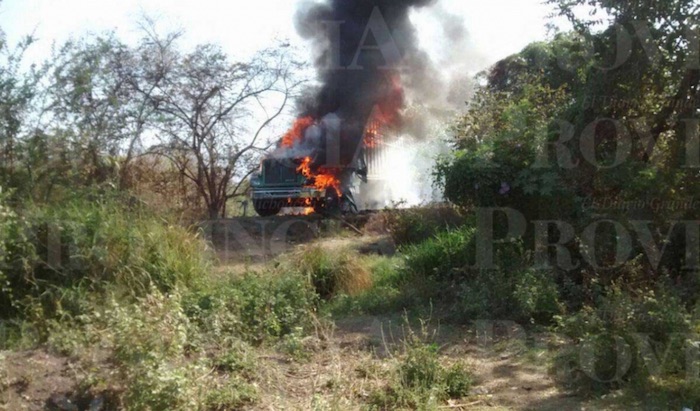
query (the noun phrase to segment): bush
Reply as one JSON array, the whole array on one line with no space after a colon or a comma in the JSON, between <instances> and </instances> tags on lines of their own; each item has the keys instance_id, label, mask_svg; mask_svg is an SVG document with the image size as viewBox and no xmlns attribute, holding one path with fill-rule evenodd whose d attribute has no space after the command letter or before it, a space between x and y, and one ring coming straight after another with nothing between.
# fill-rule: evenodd
<instances>
[{"instance_id":1,"label":"bush","mask_svg":"<svg viewBox=\"0 0 700 411\"><path fill-rule=\"evenodd\" d=\"M85 333L83 353L99 345L100 354L105 350L109 353L110 372L102 372L99 367L88 367L90 371L81 385L81 396L88 398L92 397L91 393L109 393L115 409L154 410L213 410L234 409L255 401L257 394L255 389L249 382L250 376L244 369L241 361L234 361L232 351L222 358L212 359L193 345L192 337L201 333L185 314L179 293L164 295L154 288L149 295L127 304L112 297L104 308L82 318L84 327L71 329L75 333Z\"/></svg>"},{"instance_id":2,"label":"bush","mask_svg":"<svg viewBox=\"0 0 700 411\"><path fill-rule=\"evenodd\" d=\"M418 277L434 278L440 281L450 281L463 278L468 266L473 264L475 252L474 237L476 229L472 227L462 227L462 228L441 233L418 244L406 247L402 250L406 257L406 265L410 273Z\"/></svg>"},{"instance_id":3,"label":"bush","mask_svg":"<svg viewBox=\"0 0 700 411\"><path fill-rule=\"evenodd\" d=\"M563 307L560 301L559 290L553 272L533 269L529 256L516 244L498 251L495 260L499 266L492 269L474 269L476 248L474 227L466 227L438 234L433 238L405 249L407 278L416 286L412 287L419 290L427 282L433 281L432 291L429 287L423 297L428 299L440 297L441 303L452 306L452 314L460 321L491 318L524 321L535 320L542 323L550 322L553 316L562 313Z\"/></svg>"},{"instance_id":4,"label":"bush","mask_svg":"<svg viewBox=\"0 0 700 411\"><path fill-rule=\"evenodd\" d=\"M387 409L407 408L414 409L424 409L434 407L439 403L448 399L457 399L468 395L473 381L471 374L463 364L458 363L449 368L445 368L440 362L437 345L426 342L427 334L423 326L421 337L410 331L405 342L405 353L392 372L392 378L385 389L376 391L371 394L369 401L372 408Z\"/></svg>"},{"instance_id":5,"label":"bush","mask_svg":"<svg viewBox=\"0 0 700 411\"><path fill-rule=\"evenodd\" d=\"M534 270L519 262L492 270L473 270L467 280L460 284L457 292L459 301L458 308L460 321L472 321L478 319L507 319L525 323L549 324L553 317L563 312L557 286L552 273L548 271Z\"/></svg>"},{"instance_id":6,"label":"bush","mask_svg":"<svg viewBox=\"0 0 700 411\"><path fill-rule=\"evenodd\" d=\"M222 339L239 339L256 344L260 344L267 340L280 338L293 332L299 327L304 328L309 327L316 306L317 296L305 278L297 274L278 276L269 274L249 274L242 278L225 283L217 283L204 289L193 292L185 297L185 310L189 318L198 324L202 332L208 333Z\"/></svg>"},{"instance_id":7,"label":"bush","mask_svg":"<svg viewBox=\"0 0 700 411\"><path fill-rule=\"evenodd\" d=\"M208 252L203 241L183 228L171 225L150 215L142 210L128 209L111 200L86 201L81 199L54 206L29 206L18 216L5 220L0 228L4 231L0 246L7 251L2 255L4 284L0 297L0 316L8 318L26 314L33 305L40 315L50 316L56 313L80 314L82 310L86 292L101 292L111 289L130 296L144 296L153 286L164 293L180 286L191 286L201 279L208 271Z\"/></svg>"},{"instance_id":8,"label":"bush","mask_svg":"<svg viewBox=\"0 0 700 411\"><path fill-rule=\"evenodd\" d=\"M454 207L448 206L433 206L429 207L415 208L403 210L398 210L384 211L382 214L385 221L386 228L397 246L415 244L425 240L442 231L459 227L465 223L466 218L460 210Z\"/></svg>"},{"instance_id":9,"label":"bush","mask_svg":"<svg viewBox=\"0 0 700 411\"><path fill-rule=\"evenodd\" d=\"M317 245L308 247L291 257L289 265L290 269L297 271L307 278L314 287L320 298L328 299L339 294L355 295L370 288L372 284L371 273L362 263L360 257L356 252L347 250L329 250Z\"/></svg>"},{"instance_id":10,"label":"bush","mask_svg":"<svg viewBox=\"0 0 700 411\"><path fill-rule=\"evenodd\" d=\"M398 257L390 258L375 256L363 256L362 258L368 266L371 273L373 286L369 289L354 296L342 294L337 296L326 306L334 316L346 316L351 314L360 315L377 315L400 310L410 306L402 289L405 284L405 272L403 268L403 260Z\"/></svg>"},{"instance_id":11,"label":"bush","mask_svg":"<svg viewBox=\"0 0 700 411\"><path fill-rule=\"evenodd\" d=\"M280 277L269 275L262 277L249 276L224 283L219 282L191 290L176 290L166 295L153 286L146 296L126 300L113 293L106 304L94 305L91 313L58 321L53 321L49 341L54 348L87 357L84 353L99 347L99 353L110 352L109 363L115 370L105 373L95 366L82 384L84 391L94 393L111 392L119 409L158 410L218 410L239 409L256 401L259 396L253 383L257 376L255 360L249 343L278 342L285 348L294 348L298 351L304 347L286 347L293 341L300 341L303 330L311 324L317 300L315 292L302 276L295 274Z\"/></svg>"},{"instance_id":12,"label":"bush","mask_svg":"<svg viewBox=\"0 0 700 411\"><path fill-rule=\"evenodd\" d=\"M688 339L693 330L690 314L675 296L665 288L627 291L614 287L607 290L607 294L599 298L595 306L588 306L572 316L559 318L557 330L571 339L573 343L560 352L557 361L558 370L585 392L600 394L624 386L636 387L642 395L650 391L650 387L662 381L678 379L686 381L681 385L688 385L693 381L685 380L687 367L695 365L687 362L688 344L693 344ZM700 395L693 398L696 404L700 403ZM689 402L685 402L677 406L688 406Z\"/></svg>"}]
</instances>

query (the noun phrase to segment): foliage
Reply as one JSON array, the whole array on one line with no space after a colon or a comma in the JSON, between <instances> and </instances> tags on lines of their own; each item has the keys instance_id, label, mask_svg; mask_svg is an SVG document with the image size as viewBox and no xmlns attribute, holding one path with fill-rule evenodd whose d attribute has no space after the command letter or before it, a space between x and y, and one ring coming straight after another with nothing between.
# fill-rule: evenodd
<instances>
[{"instance_id":1,"label":"foliage","mask_svg":"<svg viewBox=\"0 0 700 411\"><path fill-rule=\"evenodd\" d=\"M437 345L426 343L427 333L423 324L422 335L417 335L411 330L404 343L405 347L405 353L395 367L388 385L382 390L376 391L371 394L369 400L372 409L434 409L441 402L450 399L458 399L466 396L471 388L473 379L469 370L462 363L457 363L446 369L440 362Z\"/></svg>"},{"instance_id":2,"label":"foliage","mask_svg":"<svg viewBox=\"0 0 700 411\"><path fill-rule=\"evenodd\" d=\"M448 282L460 277L466 271L467 267L473 264L475 256L475 228L468 226L440 233L416 245L406 247L403 251L407 262L407 270L417 276L432 277Z\"/></svg>"},{"instance_id":3,"label":"foliage","mask_svg":"<svg viewBox=\"0 0 700 411\"><path fill-rule=\"evenodd\" d=\"M249 274L242 278L225 283L218 283L213 287L195 291L185 297L185 311L190 319L196 323L201 330L224 339L235 338L257 344L291 334L299 328L309 327L316 307L317 296L304 276L290 274L281 276L267 275L260 278L257 274Z\"/></svg>"},{"instance_id":4,"label":"foliage","mask_svg":"<svg viewBox=\"0 0 700 411\"><path fill-rule=\"evenodd\" d=\"M563 312L560 294L560 289L552 270L533 270L531 260L521 247L515 245L498 250L494 260L498 262L497 268L483 269L474 267L476 247L474 227L464 227L459 229L442 233L420 244L406 248L405 252L407 277L413 288L427 279L434 281L433 286L422 295L422 299L432 299L451 307L450 314L460 321L470 321L487 318L526 321L537 320L542 323L548 323L554 316Z\"/></svg>"},{"instance_id":5,"label":"foliage","mask_svg":"<svg viewBox=\"0 0 700 411\"><path fill-rule=\"evenodd\" d=\"M594 221L609 219L628 227L640 219L653 225L655 239L672 220L697 220L697 209L665 209L648 206L656 200L681 203L698 190L697 169L689 167L690 140L697 132L700 75L697 66L697 2L689 0L665 1L644 5L620 1L580 0L548 0L558 14L569 20L574 30L566 34L555 30L549 41L531 44L518 53L502 60L480 75L480 87L467 110L452 126L455 154L437 163L435 179L449 201L464 207L510 207L525 215L529 227L521 243L522 249L535 250L537 245L531 222L539 220L564 221L579 234ZM586 391L597 392L629 387L642 388L639 393L664 393L674 406L685 407L697 403L696 388L682 377L679 365L689 366L684 357L689 342L674 339L693 329L696 322L688 310L696 304L697 275L683 268L683 252L693 241L686 234L674 231L663 241L665 253L659 264L648 263L641 246L635 245L626 263L605 271L585 263L573 270L535 271L529 254L512 248L497 255L498 270L472 270L467 267L473 249L458 254L457 250L469 242L456 232L423 243L408 251L409 267L420 277L444 278L443 287L463 302L454 306L464 317L491 316L547 323L556 315L560 329L574 340L562 356L573 365L573 382ZM599 230L594 246L600 255L609 255L622 240L615 232ZM669 353L653 376L648 372L649 348L637 339L639 332L649 336L655 353ZM618 344L628 346L631 365L621 378L613 378L621 359ZM575 256L586 251L583 239L575 235L562 245ZM602 378L591 378L578 356L589 347L597 354L588 366ZM614 205L632 201L642 206L622 207ZM572 311L565 317L563 306Z\"/></svg>"},{"instance_id":6,"label":"foliage","mask_svg":"<svg viewBox=\"0 0 700 411\"><path fill-rule=\"evenodd\" d=\"M588 306L572 316L559 318L557 330L571 339L572 344L560 353L557 364L560 375L566 376L582 390L599 394L626 385L631 385L643 395L661 380L685 380L695 365L687 355L693 344L692 317L674 294L661 285L657 290L645 289L630 291L612 288L609 294L601 297L595 306ZM687 406L692 402L696 403L700 400L697 396L693 398L685 398L677 406ZM656 387L656 394L663 391Z\"/></svg>"},{"instance_id":7,"label":"foliage","mask_svg":"<svg viewBox=\"0 0 700 411\"><path fill-rule=\"evenodd\" d=\"M386 229L389 233L397 246L401 246L418 243L426 239L431 237L440 231L460 226L465 222L466 218L461 211L453 207L447 206L431 206L425 207L397 210L385 210L382 214Z\"/></svg>"},{"instance_id":8,"label":"foliage","mask_svg":"<svg viewBox=\"0 0 700 411\"><path fill-rule=\"evenodd\" d=\"M389 312L396 312L410 307L411 305L407 299L403 288L406 284L403 268L403 260L399 258L373 257L363 256L362 258L369 268L372 278L372 287L356 295L338 294L324 306L335 317L354 315L376 315Z\"/></svg>"},{"instance_id":9,"label":"foliage","mask_svg":"<svg viewBox=\"0 0 700 411\"><path fill-rule=\"evenodd\" d=\"M313 318L317 297L303 277L291 274L288 278L249 276L233 281L188 288L175 289L166 294L152 287L147 294L134 300L127 300L118 294L109 294L107 303L91 302L91 310L79 316L52 322L49 345L68 354L86 357L86 353L96 349L110 353L110 372L90 371L83 384L84 390L95 393L110 392L120 409L222 410L239 408L257 402L258 394L254 384L259 375L255 361L257 355L249 344L277 343L280 349L296 358L302 358L304 348L299 342Z\"/></svg>"},{"instance_id":10,"label":"foliage","mask_svg":"<svg viewBox=\"0 0 700 411\"><path fill-rule=\"evenodd\" d=\"M258 395L246 375L233 368L219 370L227 373L225 380L211 372L211 360L202 353L193 348L191 338L197 331L184 312L180 295L176 293L165 295L154 289L145 297L138 299L136 303L123 303L113 297L103 309L84 316L84 325L81 329L86 335L89 342L83 346L84 351L92 349L92 344L98 344L110 353L110 360L115 369L107 374L89 373L82 385L84 390L97 392L104 391L112 392L118 409L171 410L214 410L236 408L255 401Z\"/></svg>"},{"instance_id":11,"label":"foliage","mask_svg":"<svg viewBox=\"0 0 700 411\"><path fill-rule=\"evenodd\" d=\"M538 165L541 154L554 134L551 124L561 113L567 102L567 84L553 85L551 77L547 77L529 64L534 64L530 49L522 51L525 61L520 65L510 62L493 68L489 85L478 92L468 112L453 125L454 142L458 150L451 158L444 158L438 162L435 173L436 183L443 188L446 198L458 205L476 207L512 206L529 216L535 216L542 212L542 207L550 207L564 201L571 194L562 178L556 170ZM540 47L549 52L550 45ZM507 81L500 78L506 75L510 76ZM499 85L502 80L507 86Z\"/></svg>"},{"instance_id":12,"label":"foliage","mask_svg":"<svg viewBox=\"0 0 700 411\"><path fill-rule=\"evenodd\" d=\"M26 70L22 68L24 54L34 40L27 37L13 50L0 35L0 159L0 184L15 189L18 201L29 198L41 203L62 200L62 196L78 188L109 187L142 192L146 185L152 191L168 191L156 199L163 204L173 202L173 208L180 211L201 206L198 219L224 216L227 201L245 193L247 176L257 167L260 154L270 146L271 129L286 112L290 98L301 82L294 78L302 65L293 58L293 50L286 45L275 45L244 61L233 61L219 48L210 44L197 45L192 52L183 52L178 42L182 32L160 35L154 23L146 18L141 23L141 39L134 45L126 45L113 32L75 39L58 45L45 63ZM150 184L137 180L147 166L157 173L172 168L171 177ZM144 155L160 158L169 165L141 159ZM260 120L258 125L251 118Z\"/></svg>"},{"instance_id":13,"label":"foliage","mask_svg":"<svg viewBox=\"0 0 700 411\"><path fill-rule=\"evenodd\" d=\"M54 207L31 206L26 208L19 217L7 220L4 225L9 232L1 241L5 250L3 274L6 281L0 299L3 318L10 318L15 315L48 317L65 314L77 315L84 312L87 299L84 293L91 292L101 293L108 289L133 296L144 296L153 286L165 292L180 286L193 286L208 270L207 250L201 240L183 228L167 224L148 215L146 211L124 207L108 197L91 199L79 198Z\"/></svg>"},{"instance_id":14,"label":"foliage","mask_svg":"<svg viewBox=\"0 0 700 411\"><path fill-rule=\"evenodd\" d=\"M22 138L27 129L40 93L39 87L46 74L48 69L46 65L33 65L28 69L24 69L24 55L34 42L34 38L30 36L24 37L16 46L8 45L4 32L0 29L0 185L7 187L11 186L20 188L20 181L14 173L16 169L21 169L20 165L22 158L21 154Z\"/></svg>"},{"instance_id":15,"label":"foliage","mask_svg":"<svg viewBox=\"0 0 700 411\"><path fill-rule=\"evenodd\" d=\"M364 265L356 252L348 250L334 249L327 249L319 245L306 247L296 254L290 257L289 265L291 269L297 271L302 275L307 278L321 298L328 299L339 294L354 295L368 289L373 285L370 273Z\"/></svg>"}]
</instances>

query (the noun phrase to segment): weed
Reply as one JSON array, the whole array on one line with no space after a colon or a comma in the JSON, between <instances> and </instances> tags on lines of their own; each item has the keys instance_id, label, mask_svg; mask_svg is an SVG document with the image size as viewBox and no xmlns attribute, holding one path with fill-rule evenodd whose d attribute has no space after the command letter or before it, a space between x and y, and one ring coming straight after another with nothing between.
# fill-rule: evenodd
<instances>
[{"instance_id":1,"label":"weed","mask_svg":"<svg viewBox=\"0 0 700 411\"><path fill-rule=\"evenodd\" d=\"M354 295L340 294L335 297L323 307L335 316L347 316L353 314L359 315L372 314L370 315L399 311L408 306L402 288L405 283L403 268L403 260L397 257L393 258L374 256L362 256L361 261L371 272L373 287Z\"/></svg>"},{"instance_id":2,"label":"weed","mask_svg":"<svg viewBox=\"0 0 700 411\"><path fill-rule=\"evenodd\" d=\"M109 289L131 296L144 296L154 287L165 292L180 286L193 286L208 270L208 251L201 240L183 228L169 225L139 210L131 210L107 200L91 202L84 200L75 201L50 207L33 206L23 210L22 216L9 221L10 227L0 228L8 233L2 237L0 248L7 251L1 255L4 263L0 284L0 316L7 318L31 315L32 311L47 318L55 314L79 315L90 311L86 296L92 293L102 293Z\"/></svg>"},{"instance_id":3,"label":"weed","mask_svg":"<svg viewBox=\"0 0 700 411\"><path fill-rule=\"evenodd\" d=\"M404 210L387 210L382 213L384 217L386 227L396 245L401 246L419 243L434 236L440 232L456 228L465 223L466 219L460 210L456 208L448 206L431 206L433 207L415 208Z\"/></svg>"},{"instance_id":4,"label":"weed","mask_svg":"<svg viewBox=\"0 0 700 411\"><path fill-rule=\"evenodd\" d=\"M205 406L207 411L225 411L239 409L247 405L255 403L258 399L258 393L254 386L236 377L231 377L223 384L207 393L205 400Z\"/></svg>"},{"instance_id":5,"label":"weed","mask_svg":"<svg viewBox=\"0 0 700 411\"><path fill-rule=\"evenodd\" d=\"M688 348L692 341L686 339L692 332L691 317L678 299L668 290L662 288L658 290L637 290L633 293L613 287L606 296L600 298L596 307L586 307L576 314L559 318L558 330L575 342L560 351L554 364L560 375L568 377L567 382L575 384L582 392L592 394L603 394L623 386L631 388L642 397L652 392L657 396L666 394L678 406L700 403L700 390L695 389L692 379L686 379L688 367L694 367L693 362L688 362ZM581 355L585 351L594 355Z\"/></svg>"},{"instance_id":6,"label":"weed","mask_svg":"<svg viewBox=\"0 0 700 411\"><path fill-rule=\"evenodd\" d=\"M250 274L238 279L215 283L207 287L188 293L184 298L183 305L187 316L198 325L200 331L216 337L221 340L240 339L256 344L279 338L291 333L299 327L304 328L310 326L312 314L316 307L317 296L303 276L292 274L280 276L269 274Z\"/></svg>"},{"instance_id":7,"label":"weed","mask_svg":"<svg viewBox=\"0 0 700 411\"><path fill-rule=\"evenodd\" d=\"M394 368L389 382L385 388L372 392L369 398L370 409L395 409L399 408L420 409L434 409L438 407L439 403L451 399L461 398L467 394L472 385L472 377L465 365L458 363L449 368L445 368L440 361L437 345L426 341L430 338L425 323L421 322L421 334L417 335L408 326L408 334L404 343L404 353Z\"/></svg>"},{"instance_id":8,"label":"weed","mask_svg":"<svg viewBox=\"0 0 700 411\"><path fill-rule=\"evenodd\" d=\"M372 281L369 270L362 264L358 254L354 251L344 250L329 250L317 245L308 247L291 257L291 267L307 277L321 298L328 299L341 293L351 295L355 295L372 287Z\"/></svg>"}]
</instances>

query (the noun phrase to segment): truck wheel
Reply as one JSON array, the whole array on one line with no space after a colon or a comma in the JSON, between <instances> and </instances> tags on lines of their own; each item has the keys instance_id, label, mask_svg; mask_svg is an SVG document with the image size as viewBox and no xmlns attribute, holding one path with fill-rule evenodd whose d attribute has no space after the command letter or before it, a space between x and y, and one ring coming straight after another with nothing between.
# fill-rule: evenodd
<instances>
[{"instance_id":1,"label":"truck wheel","mask_svg":"<svg viewBox=\"0 0 700 411\"><path fill-rule=\"evenodd\" d=\"M260 200L254 202L254 208L257 214L262 217L268 217L276 215L280 212L282 207L280 203L271 201Z\"/></svg>"},{"instance_id":2,"label":"truck wheel","mask_svg":"<svg viewBox=\"0 0 700 411\"><path fill-rule=\"evenodd\" d=\"M313 206L315 213L326 216L333 213L337 207L338 203L338 197L334 189L327 189L325 194L323 198L318 200Z\"/></svg>"}]
</instances>

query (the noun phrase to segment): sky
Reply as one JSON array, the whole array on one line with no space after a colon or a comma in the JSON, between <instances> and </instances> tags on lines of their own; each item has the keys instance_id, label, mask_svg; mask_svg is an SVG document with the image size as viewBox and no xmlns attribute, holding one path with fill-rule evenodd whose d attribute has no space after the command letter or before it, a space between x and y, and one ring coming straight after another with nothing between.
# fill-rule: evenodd
<instances>
[{"instance_id":1,"label":"sky","mask_svg":"<svg viewBox=\"0 0 700 411\"><path fill-rule=\"evenodd\" d=\"M287 39L294 45L304 49L305 43L295 32L293 18L298 3L305 0L256 0L252 2L211 0L0 0L0 28L4 30L11 45L25 35L33 33L39 39L27 56L30 61L40 61L50 56L52 43L59 44L70 38L114 29L119 37L130 43L139 37L137 22L142 15L154 17L162 28L183 28L186 33L185 41L192 45L207 42L217 43L230 55L245 58L256 51L274 43L275 39ZM472 63L468 69L475 72L485 68L502 58L517 52L530 42L545 39L547 17L552 7L542 4L543 0L439 0L440 8L449 13L462 17L469 34L469 53ZM439 53L440 49L451 46L440 40L440 27L429 9L413 13L412 18L418 29L421 45L430 52Z\"/></svg>"}]
</instances>

